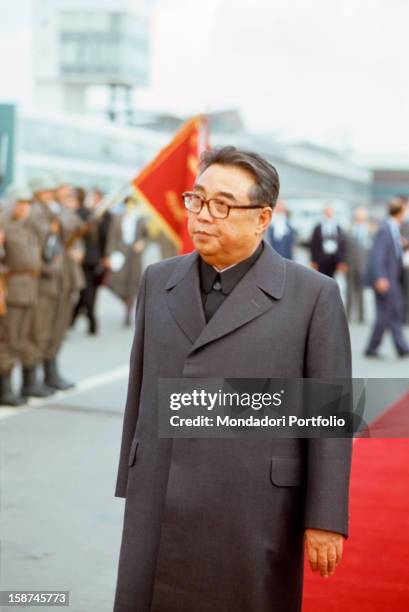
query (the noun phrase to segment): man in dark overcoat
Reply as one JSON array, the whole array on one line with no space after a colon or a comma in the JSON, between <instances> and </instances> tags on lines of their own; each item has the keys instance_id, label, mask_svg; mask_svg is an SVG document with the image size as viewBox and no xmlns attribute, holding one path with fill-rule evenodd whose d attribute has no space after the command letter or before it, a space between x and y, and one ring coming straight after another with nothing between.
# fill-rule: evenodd
<instances>
[{"instance_id":1,"label":"man in dark overcoat","mask_svg":"<svg viewBox=\"0 0 409 612\"><path fill-rule=\"evenodd\" d=\"M142 279L136 311L136 323L116 491L116 495L126 499L114 612L295 612L301 609L304 541L312 568L324 576L332 575L342 556L343 541L348 532L348 497L351 445L348 439L168 439L158 437L158 379L163 378L349 378L351 366L348 326L336 281L279 256L263 239L280 189L277 171L259 155L227 147L205 153L193 191L184 195L195 252L148 266Z\"/></svg>"}]
</instances>

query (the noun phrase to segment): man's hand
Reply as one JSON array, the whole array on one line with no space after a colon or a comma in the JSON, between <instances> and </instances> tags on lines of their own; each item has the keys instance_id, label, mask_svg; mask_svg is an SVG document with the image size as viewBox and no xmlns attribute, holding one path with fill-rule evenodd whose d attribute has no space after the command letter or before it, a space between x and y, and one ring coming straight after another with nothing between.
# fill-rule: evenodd
<instances>
[{"instance_id":1,"label":"man's hand","mask_svg":"<svg viewBox=\"0 0 409 612\"><path fill-rule=\"evenodd\" d=\"M312 571L320 570L320 575L327 578L335 573L335 569L342 559L343 545L344 538L341 534L334 532L318 529L305 529L305 540L306 550Z\"/></svg>"},{"instance_id":2,"label":"man's hand","mask_svg":"<svg viewBox=\"0 0 409 612\"><path fill-rule=\"evenodd\" d=\"M348 270L348 266L347 263L343 262L339 262L336 268L337 273L346 274Z\"/></svg>"},{"instance_id":3,"label":"man's hand","mask_svg":"<svg viewBox=\"0 0 409 612\"><path fill-rule=\"evenodd\" d=\"M374 284L375 288L376 291L381 294L385 294L389 291L390 287L389 279L385 278L378 278Z\"/></svg>"},{"instance_id":4,"label":"man's hand","mask_svg":"<svg viewBox=\"0 0 409 612\"><path fill-rule=\"evenodd\" d=\"M51 234L59 235L60 233L61 226L59 220L55 218L50 221L49 230Z\"/></svg>"},{"instance_id":5,"label":"man's hand","mask_svg":"<svg viewBox=\"0 0 409 612\"><path fill-rule=\"evenodd\" d=\"M75 262L80 265L82 264L84 257L84 253L82 249L81 248L77 248L77 249L74 248L69 251L69 257Z\"/></svg>"},{"instance_id":6,"label":"man's hand","mask_svg":"<svg viewBox=\"0 0 409 612\"><path fill-rule=\"evenodd\" d=\"M106 256L102 258L102 266L103 266L105 270L111 270L111 264L110 257L108 256Z\"/></svg>"}]
</instances>

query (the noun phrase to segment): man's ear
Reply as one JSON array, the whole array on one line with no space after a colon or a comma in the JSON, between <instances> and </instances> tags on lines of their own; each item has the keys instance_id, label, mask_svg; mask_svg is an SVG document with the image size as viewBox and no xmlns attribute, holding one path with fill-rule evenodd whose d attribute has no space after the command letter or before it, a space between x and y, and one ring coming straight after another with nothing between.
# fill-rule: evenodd
<instances>
[{"instance_id":1,"label":"man's ear","mask_svg":"<svg viewBox=\"0 0 409 612\"><path fill-rule=\"evenodd\" d=\"M271 222L273 212L271 207L268 206L261 209L258 216L258 225L256 231L257 234L263 234L268 228Z\"/></svg>"}]
</instances>

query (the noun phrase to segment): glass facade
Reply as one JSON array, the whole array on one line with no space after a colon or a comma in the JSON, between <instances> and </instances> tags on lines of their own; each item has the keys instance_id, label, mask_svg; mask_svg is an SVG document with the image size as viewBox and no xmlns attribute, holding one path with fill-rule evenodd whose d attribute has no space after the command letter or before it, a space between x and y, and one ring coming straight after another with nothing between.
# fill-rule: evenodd
<instances>
[{"instance_id":1,"label":"glass facade","mask_svg":"<svg viewBox=\"0 0 409 612\"><path fill-rule=\"evenodd\" d=\"M373 194L373 198L376 202L385 203L396 195L404 195L409 198L409 170L377 169L374 172Z\"/></svg>"},{"instance_id":2,"label":"glass facade","mask_svg":"<svg viewBox=\"0 0 409 612\"><path fill-rule=\"evenodd\" d=\"M260 137L249 134L237 134L233 132L229 134L212 134L212 145L227 145L231 144L249 150L257 151L266 158L276 167L280 177L281 188L280 192L283 198L306 198L320 200L324 198L342 200L348 202L351 206L364 205L370 203L372 195L372 173L357 167L347 159L330 152L327 157L322 154L322 163L317 162L315 152L313 150L310 157L308 146L303 153L305 164L290 162L292 147L275 141L264 136ZM335 166L337 171L330 169Z\"/></svg>"},{"instance_id":3,"label":"glass facade","mask_svg":"<svg viewBox=\"0 0 409 612\"><path fill-rule=\"evenodd\" d=\"M46 121L34 119L24 119L20 131L20 148L26 152L39 154L50 155L73 159L86 159L90 161L101 163L109 163L142 166L146 159L147 144L143 142L127 141L122 138L114 136L110 133L98 133L94 130L87 132L83 126L76 128L64 124L52 123Z\"/></svg>"},{"instance_id":4,"label":"glass facade","mask_svg":"<svg viewBox=\"0 0 409 612\"><path fill-rule=\"evenodd\" d=\"M122 81L128 85L143 85L147 83L148 77L149 29L142 17L124 13L83 11L63 11L60 15L60 76L74 79L92 81L112 78L114 82Z\"/></svg>"},{"instance_id":5,"label":"glass facade","mask_svg":"<svg viewBox=\"0 0 409 612\"><path fill-rule=\"evenodd\" d=\"M127 128L126 130L109 125L89 128L81 120L76 127L75 122L59 121L27 116L21 118L18 124L18 172L19 180L26 181L43 172L56 172L63 175L75 184L87 187L98 186L104 190L110 191L120 188L126 180L130 181L145 164L167 143L168 134L155 134L143 129Z\"/></svg>"},{"instance_id":6,"label":"glass facade","mask_svg":"<svg viewBox=\"0 0 409 612\"><path fill-rule=\"evenodd\" d=\"M281 180L283 196L288 197L306 197L333 198L340 198L356 204L369 202L371 195L371 181L358 181L352 179L310 169L287 164L279 160L271 160L273 164L277 167Z\"/></svg>"}]
</instances>

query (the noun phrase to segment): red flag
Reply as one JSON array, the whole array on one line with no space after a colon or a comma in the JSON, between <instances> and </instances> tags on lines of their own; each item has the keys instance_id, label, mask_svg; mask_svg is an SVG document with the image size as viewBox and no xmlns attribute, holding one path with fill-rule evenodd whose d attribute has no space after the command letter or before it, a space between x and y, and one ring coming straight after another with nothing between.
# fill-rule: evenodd
<instances>
[{"instance_id":1,"label":"red flag","mask_svg":"<svg viewBox=\"0 0 409 612\"><path fill-rule=\"evenodd\" d=\"M186 253L194 250L193 244L187 231L187 214L181 196L181 192L192 189L198 170L198 162L201 151L208 146L207 123L203 117L199 116L192 119L185 123L172 140L140 173L133 181L134 188L154 213L161 227L167 235L178 247L180 253ZM206 139L202 139L204 134Z\"/></svg>"}]
</instances>

